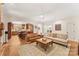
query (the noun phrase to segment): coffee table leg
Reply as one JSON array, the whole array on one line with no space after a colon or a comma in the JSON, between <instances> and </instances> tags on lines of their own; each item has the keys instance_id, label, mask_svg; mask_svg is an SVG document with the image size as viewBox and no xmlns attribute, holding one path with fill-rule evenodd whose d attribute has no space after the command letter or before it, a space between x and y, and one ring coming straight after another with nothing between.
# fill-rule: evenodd
<instances>
[{"instance_id":1,"label":"coffee table leg","mask_svg":"<svg viewBox=\"0 0 79 59\"><path fill-rule=\"evenodd\" d=\"M43 49L46 51L47 51L47 49Z\"/></svg>"},{"instance_id":2,"label":"coffee table leg","mask_svg":"<svg viewBox=\"0 0 79 59\"><path fill-rule=\"evenodd\" d=\"M53 44L53 42L50 42L51 47Z\"/></svg>"},{"instance_id":3,"label":"coffee table leg","mask_svg":"<svg viewBox=\"0 0 79 59\"><path fill-rule=\"evenodd\" d=\"M44 46L44 50L47 51L47 46L48 45Z\"/></svg>"},{"instance_id":4,"label":"coffee table leg","mask_svg":"<svg viewBox=\"0 0 79 59\"><path fill-rule=\"evenodd\" d=\"M38 42L36 42L36 45L38 45Z\"/></svg>"}]
</instances>

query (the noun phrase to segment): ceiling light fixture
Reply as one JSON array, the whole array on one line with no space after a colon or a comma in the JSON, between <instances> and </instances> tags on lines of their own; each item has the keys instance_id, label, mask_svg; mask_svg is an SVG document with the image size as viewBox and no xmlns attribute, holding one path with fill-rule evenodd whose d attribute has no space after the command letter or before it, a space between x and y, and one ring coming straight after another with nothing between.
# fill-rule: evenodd
<instances>
[{"instance_id":1,"label":"ceiling light fixture","mask_svg":"<svg viewBox=\"0 0 79 59\"><path fill-rule=\"evenodd\" d=\"M45 16L41 15L39 16L42 18Z\"/></svg>"}]
</instances>

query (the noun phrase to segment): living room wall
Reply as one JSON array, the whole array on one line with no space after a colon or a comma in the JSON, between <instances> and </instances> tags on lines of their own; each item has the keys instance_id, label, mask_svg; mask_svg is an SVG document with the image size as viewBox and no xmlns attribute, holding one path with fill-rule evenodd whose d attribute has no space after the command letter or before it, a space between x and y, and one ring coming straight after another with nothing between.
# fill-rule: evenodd
<instances>
[{"instance_id":1,"label":"living room wall","mask_svg":"<svg viewBox=\"0 0 79 59\"><path fill-rule=\"evenodd\" d=\"M75 17L74 21L75 25L75 35L76 39L78 39L79 41L79 17Z\"/></svg>"},{"instance_id":2,"label":"living room wall","mask_svg":"<svg viewBox=\"0 0 79 59\"><path fill-rule=\"evenodd\" d=\"M79 17L71 16L73 17L68 17L61 20L60 20L53 22L53 31L55 31L55 24L61 24L61 31L64 32L68 32L68 35L70 39L76 39L74 40L79 39ZM51 25L52 25L52 24L51 23Z\"/></svg>"},{"instance_id":3,"label":"living room wall","mask_svg":"<svg viewBox=\"0 0 79 59\"><path fill-rule=\"evenodd\" d=\"M35 33L39 33L40 34L40 33L47 34L47 31L50 29L51 29L52 31L55 31L55 24L61 24L61 30L62 32L68 32L69 35L69 38L72 38L72 39L79 39L79 17L78 16L75 17L75 16L69 16L69 17L66 17L60 20L56 20L56 21L49 22L44 24L44 25L42 23L36 22L35 21L32 21L32 20L30 21L30 20L28 21L28 20L27 21L23 21L22 19L19 18L12 18L12 19L6 18L6 17L4 17L4 21L3 21L5 25L5 30L7 30L7 22L10 22L10 21L15 21L15 20L18 20L19 21L20 20L21 22L24 22L24 23L32 23L34 25L34 31ZM39 27L40 29L36 29L35 27L37 26L37 27ZM25 19L26 20L26 19ZM6 21L7 20L7 21Z\"/></svg>"},{"instance_id":4,"label":"living room wall","mask_svg":"<svg viewBox=\"0 0 79 59\"><path fill-rule=\"evenodd\" d=\"M61 32L67 32L68 34L69 39L70 39L78 40L79 38L79 17L71 16L64 18L60 20L53 21L51 24L51 22L47 23L44 24L44 34L46 35L47 34L47 30L51 28L52 31L56 31L55 28L55 24L61 24Z\"/></svg>"}]
</instances>

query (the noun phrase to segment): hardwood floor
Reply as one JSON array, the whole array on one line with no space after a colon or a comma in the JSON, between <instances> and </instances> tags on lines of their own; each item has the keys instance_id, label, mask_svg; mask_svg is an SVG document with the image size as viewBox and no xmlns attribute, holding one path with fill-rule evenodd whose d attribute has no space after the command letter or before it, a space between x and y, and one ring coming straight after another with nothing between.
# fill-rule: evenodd
<instances>
[{"instance_id":1,"label":"hardwood floor","mask_svg":"<svg viewBox=\"0 0 79 59\"><path fill-rule=\"evenodd\" d=\"M24 41L20 40L19 39L16 35L15 37L13 36L9 41L9 42L3 45L0 49L0 55L3 56L19 56L19 52L18 54L19 50L18 47L22 44L27 44L27 42L23 40ZM78 50L77 52L78 48L77 50L78 46L77 42L72 41L68 42L71 44L69 55L70 56L78 56ZM15 40L15 38L16 38L16 39Z\"/></svg>"},{"instance_id":2,"label":"hardwood floor","mask_svg":"<svg viewBox=\"0 0 79 59\"><path fill-rule=\"evenodd\" d=\"M78 42L74 41L70 41L71 46L70 49L69 56L78 56Z\"/></svg>"},{"instance_id":3,"label":"hardwood floor","mask_svg":"<svg viewBox=\"0 0 79 59\"><path fill-rule=\"evenodd\" d=\"M18 56L19 55L18 52L18 46L21 44L17 37L13 38L13 36L9 41L9 42L3 45L1 51L1 53L0 54L5 56L9 56L7 55L12 56ZM15 38L16 38L16 39L15 40Z\"/></svg>"}]
</instances>

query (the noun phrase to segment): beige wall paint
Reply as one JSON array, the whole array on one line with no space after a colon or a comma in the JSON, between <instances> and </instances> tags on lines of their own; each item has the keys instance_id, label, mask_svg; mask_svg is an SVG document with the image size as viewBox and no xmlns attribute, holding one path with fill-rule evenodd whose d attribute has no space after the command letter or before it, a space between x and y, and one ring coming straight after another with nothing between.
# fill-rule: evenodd
<instances>
[{"instance_id":1,"label":"beige wall paint","mask_svg":"<svg viewBox=\"0 0 79 59\"><path fill-rule=\"evenodd\" d=\"M0 4L0 23L1 21L1 2Z\"/></svg>"},{"instance_id":2,"label":"beige wall paint","mask_svg":"<svg viewBox=\"0 0 79 59\"><path fill-rule=\"evenodd\" d=\"M1 2L0 4L0 22L4 21L3 20L3 6Z\"/></svg>"}]
</instances>

